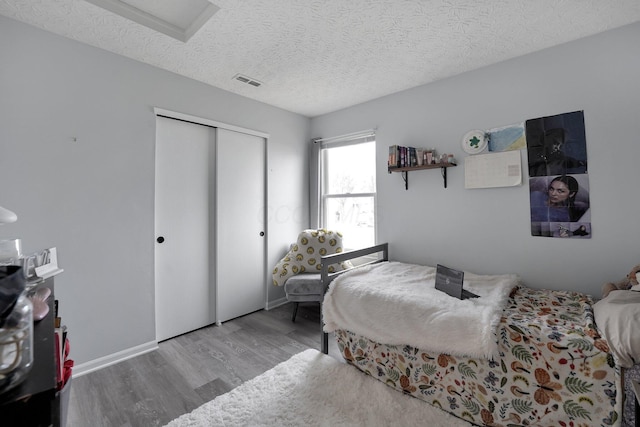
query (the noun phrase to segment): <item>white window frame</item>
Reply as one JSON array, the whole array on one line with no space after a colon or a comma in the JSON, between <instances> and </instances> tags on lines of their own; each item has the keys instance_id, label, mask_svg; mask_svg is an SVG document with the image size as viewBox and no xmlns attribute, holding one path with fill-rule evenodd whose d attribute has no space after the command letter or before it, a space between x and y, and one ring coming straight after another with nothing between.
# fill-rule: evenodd
<instances>
[{"instance_id":1,"label":"white window frame","mask_svg":"<svg viewBox=\"0 0 640 427\"><path fill-rule=\"evenodd\" d=\"M352 193L328 193L324 190L328 188L328 178L326 170L327 160L327 150L353 145L375 142L375 132L368 131L364 133L352 134L334 138L321 140L314 140L315 143L320 144L319 148L318 165L318 203L319 223L321 227L327 227L327 203L329 199L348 198L373 198L373 208L374 222L373 226L374 240L374 244L377 244L377 214L377 179L376 182L376 192ZM348 250L357 248L344 248Z\"/></svg>"}]
</instances>

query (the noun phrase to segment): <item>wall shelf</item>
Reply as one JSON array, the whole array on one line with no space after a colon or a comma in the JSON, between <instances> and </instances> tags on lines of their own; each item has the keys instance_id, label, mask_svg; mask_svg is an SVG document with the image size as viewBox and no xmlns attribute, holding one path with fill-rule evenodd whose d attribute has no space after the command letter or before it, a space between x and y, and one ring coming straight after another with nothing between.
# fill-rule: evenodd
<instances>
[{"instance_id":1,"label":"wall shelf","mask_svg":"<svg viewBox=\"0 0 640 427\"><path fill-rule=\"evenodd\" d=\"M390 174L393 172L401 172L403 179L405 183L405 190L408 190L408 172L413 171L431 169L441 169L441 173L443 180L444 188L447 188L447 168L457 166L456 164L442 163L426 165L419 166L405 167L388 167L388 173Z\"/></svg>"}]
</instances>

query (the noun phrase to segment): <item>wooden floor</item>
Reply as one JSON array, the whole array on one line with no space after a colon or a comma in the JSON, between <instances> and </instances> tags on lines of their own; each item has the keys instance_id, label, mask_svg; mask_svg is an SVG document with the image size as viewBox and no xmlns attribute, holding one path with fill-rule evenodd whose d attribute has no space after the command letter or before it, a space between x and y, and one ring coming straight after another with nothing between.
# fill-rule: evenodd
<instances>
[{"instance_id":1,"label":"wooden floor","mask_svg":"<svg viewBox=\"0 0 640 427\"><path fill-rule=\"evenodd\" d=\"M288 304L268 311L259 311L224 323L220 326L210 326L160 343L157 350L100 370L73 379L66 427L137 427L162 426L178 416L188 412L288 359L293 355L310 348L320 349L320 325L319 306L315 304L300 304L295 324L291 321L292 305ZM334 338L330 336L329 355L342 361Z\"/></svg>"}]
</instances>

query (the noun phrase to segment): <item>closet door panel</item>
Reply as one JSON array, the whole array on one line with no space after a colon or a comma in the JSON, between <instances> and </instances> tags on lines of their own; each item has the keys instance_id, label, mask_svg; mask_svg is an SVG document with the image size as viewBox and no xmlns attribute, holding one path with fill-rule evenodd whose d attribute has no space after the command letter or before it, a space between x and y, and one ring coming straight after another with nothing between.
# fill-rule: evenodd
<instances>
[{"instance_id":1,"label":"closet door panel","mask_svg":"<svg viewBox=\"0 0 640 427\"><path fill-rule=\"evenodd\" d=\"M212 298L214 293L209 274L212 250L210 250L210 205L211 195L210 156L213 152L214 129L208 127L161 117L157 117L156 140L155 217L156 340L161 341L203 327L214 322Z\"/></svg>"},{"instance_id":2,"label":"closet door panel","mask_svg":"<svg viewBox=\"0 0 640 427\"><path fill-rule=\"evenodd\" d=\"M216 310L218 323L264 308L266 297L265 246L265 158L266 142L264 138L219 128L217 131L216 198Z\"/></svg>"}]
</instances>

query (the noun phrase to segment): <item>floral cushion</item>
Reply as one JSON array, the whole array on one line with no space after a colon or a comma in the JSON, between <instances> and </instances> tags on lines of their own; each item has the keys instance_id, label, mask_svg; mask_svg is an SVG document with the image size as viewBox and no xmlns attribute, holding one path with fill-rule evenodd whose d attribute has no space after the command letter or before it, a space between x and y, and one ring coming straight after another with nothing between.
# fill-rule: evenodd
<instances>
[{"instance_id":1,"label":"floral cushion","mask_svg":"<svg viewBox=\"0 0 640 427\"><path fill-rule=\"evenodd\" d=\"M296 244L293 245L290 250L275 266L272 273L274 286L282 286L288 278L294 275L302 273L319 273L322 267L321 262L322 256L340 253L343 251L342 236L340 232L323 229L309 229L301 232L298 236ZM349 262L338 265L331 265L328 269L330 273L343 269L350 268Z\"/></svg>"}]
</instances>

